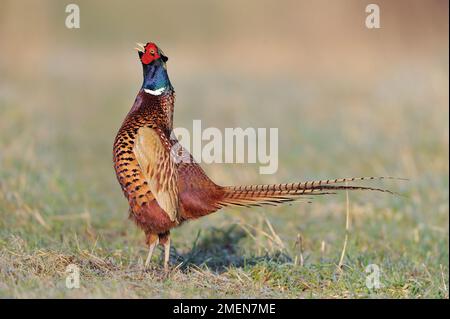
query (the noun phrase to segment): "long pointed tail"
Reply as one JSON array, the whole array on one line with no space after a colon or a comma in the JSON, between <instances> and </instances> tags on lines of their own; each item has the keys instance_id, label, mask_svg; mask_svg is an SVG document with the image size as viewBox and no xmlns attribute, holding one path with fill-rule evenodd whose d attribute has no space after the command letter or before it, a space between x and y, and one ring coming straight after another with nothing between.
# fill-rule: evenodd
<instances>
[{"instance_id":1,"label":"long pointed tail","mask_svg":"<svg viewBox=\"0 0 450 319\"><path fill-rule=\"evenodd\" d=\"M246 207L266 205L277 205L307 197L309 195L317 195L336 194L337 191L348 190L364 190L384 192L391 194L397 194L389 190L372 187L347 185L349 183L361 181L391 179L402 180L401 178L389 177L354 177L350 178L346 178L325 180L311 181L296 183L283 184L261 185L235 186L230 186L224 187L224 195L218 204L221 206L242 206Z\"/></svg>"}]
</instances>

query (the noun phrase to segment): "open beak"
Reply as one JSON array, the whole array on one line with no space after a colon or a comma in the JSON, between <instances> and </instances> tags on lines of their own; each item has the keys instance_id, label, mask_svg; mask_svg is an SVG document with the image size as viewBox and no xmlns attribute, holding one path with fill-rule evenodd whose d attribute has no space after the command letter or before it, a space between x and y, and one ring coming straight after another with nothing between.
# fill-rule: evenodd
<instances>
[{"instance_id":1,"label":"open beak","mask_svg":"<svg viewBox=\"0 0 450 319\"><path fill-rule=\"evenodd\" d=\"M144 53L145 51L145 45L141 43L136 43L137 47L135 49L139 52L140 52Z\"/></svg>"}]
</instances>

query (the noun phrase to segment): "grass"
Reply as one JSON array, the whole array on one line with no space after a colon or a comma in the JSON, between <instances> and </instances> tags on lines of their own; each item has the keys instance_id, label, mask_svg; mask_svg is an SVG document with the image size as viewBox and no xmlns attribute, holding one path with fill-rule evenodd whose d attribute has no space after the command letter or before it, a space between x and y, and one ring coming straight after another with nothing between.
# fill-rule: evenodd
<instances>
[{"instance_id":1,"label":"grass","mask_svg":"<svg viewBox=\"0 0 450 319\"><path fill-rule=\"evenodd\" d=\"M346 250L340 271L338 266L346 232L345 225L346 205L345 196L323 198L311 204L300 203L278 208L261 208L249 210L227 210L185 225L173 232L172 271L168 277L163 274L159 255L153 261L152 270L142 271L142 261L146 253L142 234L127 218L127 205L115 180L110 157L114 131L126 111L127 99L119 94L109 98L104 87L99 94L107 97L87 116L76 100L67 100L68 106L62 109L37 106L26 110L18 105L13 98L3 100L2 143L0 195L0 296L5 297L179 297L344 298L448 298L448 165L448 153L442 133L448 124L438 113L446 111L439 107L424 110L421 105L407 105L392 110L376 109L364 128L355 123L366 119L367 110L361 110L352 105L337 109L328 108L332 99L319 101L328 113L296 108L296 96L287 102L286 111L296 116L287 116L280 135L280 170L276 176L257 176L257 167L243 165L206 167L216 180L225 183L288 181L329 176L393 174L410 178L409 182L390 183L385 186L403 193L405 197L376 194L350 193L349 209L351 219ZM81 288L72 290L65 288L66 266L74 263L81 268ZM365 267L376 263L381 269L381 289L367 289ZM178 106L178 114L189 124L188 114L193 105ZM205 112L205 122L213 126L215 119ZM262 126L270 126L271 119L261 115ZM396 121L395 140L390 129L390 121ZM192 89L180 85L179 97ZM346 114L336 126L332 122L342 112ZM243 87L240 93L252 95L252 88ZM337 96L343 106L348 95ZM218 108L218 112L226 115L227 109ZM298 235L302 238L301 252L298 242ZM218 89L229 90L223 83ZM303 126L297 126L297 119L301 119ZM235 118L242 124L243 118Z\"/></svg>"}]
</instances>

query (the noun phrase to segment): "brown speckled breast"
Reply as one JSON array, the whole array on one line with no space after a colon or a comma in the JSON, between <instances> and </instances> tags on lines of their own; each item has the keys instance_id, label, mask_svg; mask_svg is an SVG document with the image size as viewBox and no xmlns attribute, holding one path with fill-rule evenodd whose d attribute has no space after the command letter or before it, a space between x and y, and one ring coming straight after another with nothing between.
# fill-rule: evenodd
<instances>
[{"instance_id":1,"label":"brown speckled breast","mask_svg":"<svg viewBox=\"0 0 450 319\"><path fill-rule=\"evenodd\" d=\"M113 149L113 161L117 177L126 198L128 199L130 207L130 217L147 232L154 233L162 233L175 226L166 215L159 207L147 184L133 151L136 135L140 127L146 126L154 129L165 138L169 138L172 127L174 98L173 94L166 94L159 96L154 96L140 91L132 108L125 119L115 139Z\"/></svg>"},{"instance_id":2,"label":"brown speckled breast","mask_svg":"<svg viewBox=\"0 0 450 319\"><path fill-rule=\"evenodd\" d=\"M223 196L223 188L217 185L211 181L200 166L191 157L191 162L177 164L181 217L178 224L171 221L168 215L160 208L150 190L133 151L136 135L140 127L145 126L152 128L161 136L162 140L167 140L172 146L179 141L170 139L173 123L173 115L174 95L153 96L142 91L138 95L132 109L125 119L115 139L113 153L114 168L119 182L130 206L130 217L148 234L158 234L165 233L174 227L181 225L185 220L197 218L211 213L223 207L218 202Z\"/></svg>"}]
</instances>

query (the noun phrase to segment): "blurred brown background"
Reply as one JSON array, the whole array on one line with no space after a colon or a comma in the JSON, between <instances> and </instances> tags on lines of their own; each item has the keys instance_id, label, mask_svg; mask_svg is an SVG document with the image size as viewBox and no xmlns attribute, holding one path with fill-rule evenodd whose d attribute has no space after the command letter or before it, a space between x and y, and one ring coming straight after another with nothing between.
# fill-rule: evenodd
<instances>
[{"instance_id":1,"label":"blurred brown background","mask_svg":"<svg viewBox=\"0 0 450 319\"><path fill-rule=\"evenodd\" d=\"M426 1L376 1L381 10L381 29L369 30L365 28L365 7L371 1L283 1L279 3L271 1L133 1L126 3L119 1L76 1L81 10L81 30L67 30L64 25L66 3L58 1L1 1L2 66L16 64L24 68L37 62L40 66L47 60L60 62L82 58L84 54L106 54L104 62L114 61L117 68L122 68L123 48L133 47L134 41L144 42L150 40L157 42L173 57L172 68L219 68L227 70L234 68L244 71L269 73L274 70L297 72L372 72L389 63L407 62L420 57L427 59L446 48L448 29L448 1L442 0Z\"/></svg>"},{"instance_id":2,"label":"blurred brown background","mask_svg":"<svg viewBox=\"0 0 450 319\"><path fill-rule=\"evenodd\" d=\"M37 116L29 125L34 134L43 134L43 140L74 137L73 144L78 145L78 138L99 142L106 153L123 116L127 111L141 82L141 70L134 47L135 42L153 41L159 44L170 58L169 70L178 98L175 120L177 126L191 127L192 119L204 119L204 125L220 127L278 127L287 119L296 119L279 134L283 136L299 135L292 140L281 137L282 152L286 153L290 143L303 149L314 143L315 131L298 134L295 126L302 125L317 130L329 120L329 137L336 137L337 130L361 130L358 134L349 133L348 139L373 138L369 123L364 125L360 122L374 117L395 134L400 122L410 121L402 117L402 112L424 114L436 130L432 138L447 155L448 131L448 88L448 1L377 1L381 11L381 29L366 29L365 24L367 1L169 1L96 1L77 1L81 12L81 29L65 28L65 1L2 1L0 13L0 36L2 40L0 59L0 104L3 110L6 104L13 103L17 114ZM8 129L12 122L3 114L0 129Z\"/></svg>"}]
</instances>

